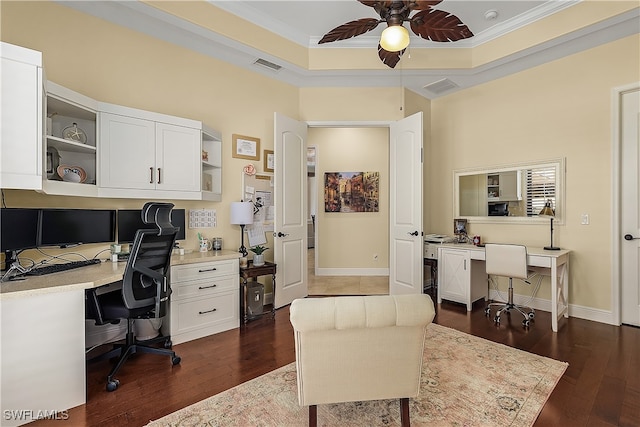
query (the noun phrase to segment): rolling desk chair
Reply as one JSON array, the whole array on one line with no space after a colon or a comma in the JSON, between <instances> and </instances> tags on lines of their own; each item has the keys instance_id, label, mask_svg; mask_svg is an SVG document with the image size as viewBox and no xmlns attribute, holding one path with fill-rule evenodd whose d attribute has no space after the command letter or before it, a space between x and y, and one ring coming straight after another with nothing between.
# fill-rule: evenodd
<instances>
[{"instance_id":1,"label":"rolling desk chair","mask_svg":"<svg viewBox=\"0 0 640 427\"><path fill-rule=\"evenodd\" d=\"M125 269L122 282L123 289L99 295L93 289L87 291L87 317L95 320L95 324L118 323L122 318L128 321L126 340L124 344L116 345L114 349L96 358L98 361L118 356L117 362L107 377L107 391L115 391L120 383L114 376L126 361L130 355L140 352L170 356L173 365L179 364L181 360L171 348L170 336L161 336L147 341L137 341L133 331L134 320L144 318L160 318L166 314L166 303L169 297L170 289L168 277L170 265L170 259L178 228L172 226L169 219L173 204L149 202L144 205L141 213L144 224L155 224L155 228L141 229L136 232ZM165 349L147 345L165 341Z\"/></svg>"},{"instance_id":2,"label":"rolling desk chair","mask_svg":"<svg viewBox=\"0 0 640 427\"><path fill-rule=\"evenodd\" d=\"M513 289L512 282L514 278L520 279L528 283L527 256L526 246L509 244L485 244L485 255L486 273L489 275L509 277L508 298L507 303L492 303L488 304L485 310L485 315L490 316L492 306L499 308L494 318L495 323L499 324L503 311L510 315L510 310L516 310L525 317L522 323L524 327L529 327L530 321L534 319L535 315L534 310L529 307L514 304L513 297ZM525 310L529 310L528 314Z\"/></svg>"}]
</instances>

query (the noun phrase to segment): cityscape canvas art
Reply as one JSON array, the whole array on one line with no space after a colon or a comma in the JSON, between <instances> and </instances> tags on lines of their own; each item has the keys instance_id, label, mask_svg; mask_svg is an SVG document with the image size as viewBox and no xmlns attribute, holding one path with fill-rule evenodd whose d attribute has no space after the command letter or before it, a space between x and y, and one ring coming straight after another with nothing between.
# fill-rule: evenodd
<instances>
[{"instance_id":1,"label":"cityscape canvas art","mask_svg":"<svg viewBox=\"0 0 640 427\"><path fill-rule=\"evenodd\" d=\"M324 187L325 212L340 212L344 213L355 212L379 212L379 172L325 172Z\"/></svg>"}]
</instances>

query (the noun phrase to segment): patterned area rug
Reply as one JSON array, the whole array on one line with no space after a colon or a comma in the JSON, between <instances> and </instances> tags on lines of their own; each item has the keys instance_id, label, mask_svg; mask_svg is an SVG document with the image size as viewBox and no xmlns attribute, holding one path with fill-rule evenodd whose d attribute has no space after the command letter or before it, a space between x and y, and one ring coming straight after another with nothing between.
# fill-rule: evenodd
<instances>
[{"instance_id":1,"label":"patterned area rug","mask_svg":"<svg viewBox=\"0 0 640 427\"><path fill-rule=\"evenodd\" d=\"M532 426L546 401L566 369L568 364L496 343L432 323L428 328L424 357L421 391L419 397L410 401L410 416L412 426ZM308 409L297 404L295 363L283 367L147 424L151 427L174 426L307 426ZM400 425L399 400L382 400L322 405L318 405L318 426L367 426Z\"/></svg>"}]
</instances>

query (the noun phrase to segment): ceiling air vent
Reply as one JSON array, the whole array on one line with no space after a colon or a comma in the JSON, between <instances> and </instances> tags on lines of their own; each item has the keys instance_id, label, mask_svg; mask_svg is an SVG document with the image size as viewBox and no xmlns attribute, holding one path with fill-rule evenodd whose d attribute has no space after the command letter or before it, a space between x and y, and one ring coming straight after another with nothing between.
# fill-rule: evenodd
<instances>
[{"instance_id":1,"label":"ceiling air vent","mask_svg":"<svg viewBox=\"0 0 640 427\"><path fill-rule=\"evenodd\" d=\"M447 78L442 79L424 86L424 89L436 95L438 95L450 90L458 87L458 85L452 81Z\"/></svg>"},{"instance_id":2,"label":"ceiling air vent","mask_svg":"<svg viewBox=\"0 0 640 427\"><path fill-rule=\"evenodd\" d=\"M261 58L259 58L253 63L264 67L265 67L273 71L278 71L283 67L279 65L266 60Z\"/></svg>"}]
</instances>

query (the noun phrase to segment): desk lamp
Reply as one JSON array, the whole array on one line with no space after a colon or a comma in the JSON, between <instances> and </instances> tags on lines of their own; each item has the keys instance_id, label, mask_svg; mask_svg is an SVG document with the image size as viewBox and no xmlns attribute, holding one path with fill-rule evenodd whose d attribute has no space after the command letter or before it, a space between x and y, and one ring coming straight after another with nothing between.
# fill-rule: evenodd
<instances>
[{"instance_id":1,"label":"desk lamp","mask_svg":"<svg viewBox=\"0 0 640 427\"><path fill-rule=\"evenodd\" d=\"M560 250L561 248L553 246L553 224L555 213L552 207L551 199L548 199L545 204L545 205L542 209L538 215L541 217L550 218L550 225L551 223L550 232L550 246L545 246L544 249L547 250Z\"/></svg>"},{"instance_id":2,"label":"desk lamp","mask_svg":"<svg viewBox=\"0 0 640 427\"><path fill-rule=\"evenodd\" d=\"M249 201L250 202L231 202L231 224L236 225L240 225L241 229L241 244L239 251L245 258L248 254L246 247L244 245L244 227L247 225L253 224L253 203Z\"/></svg>"}]
</instances>

